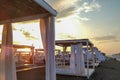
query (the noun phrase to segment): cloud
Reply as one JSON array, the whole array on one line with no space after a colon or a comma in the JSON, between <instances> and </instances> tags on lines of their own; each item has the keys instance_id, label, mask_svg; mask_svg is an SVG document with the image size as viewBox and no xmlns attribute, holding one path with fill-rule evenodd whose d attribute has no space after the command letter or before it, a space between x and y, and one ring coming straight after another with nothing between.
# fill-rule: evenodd
<instances>
[{"instance_id":1,"label":"cloud","mask_svg":"<svg viewBox=\"0 0 120 80\"><path fill-rule=\"evenodd\" d=\"M60 19L68 17L74 15L78 15L76 16L80 18L80 20L85 21L91 20L85 16L86 17L81 17L81 15L80 15L82 12L87 13L91 11L95 11L100 9L101 7L101 6L96 0L92 0L88 2L84 0L70 0L72 1L68 0L46 0L53 8L57 10L58 13L57 18L58 19Z\"/></svg>"},{"instance_id":2,"label":"cloud","mask_svg":"<svg viewBox=\"0 0 120 80\"><path fill-rule=\"evenodd\" d=\"M93 39L102 41L101 40L103 41L104 40L111 40L116 39L116 36L110 35L106 36L98 37L94 37Z\"/></svg>"},{"instance_id":3,"label":"cloud","mask_svg":"<svg viewBox=\"0 0 120 80\"><path fill-rule=\"evenodd\" d=\"M84 17L82 18L81 16L80 20L83 21L89 21L90 19L86 17Z\"/></svg>"},{"instance_id":4,"label":"cloud","mask_svg":"<svg viewBox=\"0 0 120 80\"><path fill-rule=\"evenodd\" d=\"M77 12L75 11L77 10L75 5L76 3L77 2L82 0L70 0L72 1L68 0L46 0L53 8L57 10L57 11L58 12L57 19L60 18L64 18L69 16Z\"/></svg>"},{"instance_id":5,"label":"cloud","mask_svg":"<svg viewBox=\"0 0 120 80\"><path fill-rule=\"evenodd\" d=\"M38 40L38 38L30 35L30 32L23 30L25 29L20 29L20 33L21 31L22 33L26 38L26 39L30 40L33 39L31 40L35 39L33 40Z\"/></svg>"},{"instance_id":6,"label":"cloud","mask_svg":"<svg viewBox=\"0 0 120 80\"><path fill-rule=\"evenodd\" d=\"M59 12L63 11L63 10L68 8L74 5L77 1L82 1L80 0L70 0L72 1L68 0L46 0L49 4Z\"/></svg>"},{"instance_id":7,"label":"cloud","mask_svg":"<svg viewBox=\"0 0 120 80\"><path fill-rule=\"evenodd\" d=\"M15 28L13 25L12 30L17 30L16 27Z\"/></svg>"},{"instance_id":8,"label":"cloud","mask_svg":"<svg viewBox=\"0 0 120 80\"><path fill-rule=\"evenodd\" d=\"M67 35L65 36L70 39L75 39L76 37L75 36Z\"/></svg>"},{"instance_id":9,"label":"cloud","mask_svg":"<svg viewBox=\"0 0 120 80\"><path fill-rule=\"evenodd\" d=\"M99 10L101 7L101 5L97 2L94 0L92 0L94 1L90 3L86 2L83 3L79 10L80 10L81 13L82 11L87 13L88 12L96 10Z\"/></svg>"},{"instance_id":10,"label":"cloud","mask_svg":"<svg viewBox=\"0 0 120 80\"><path fill-rule=\"evenodd\" d=\"M68 34L64 34L60 33L58 36L59 38L57 39L61 38L59 39L75 39L78 38L73 35Z\"/></svg>"},{"instance_id":11,"label":"cloud","mask_svg":"<svg viewBox=\"0 0 120 80\"><path fill-rule=\"evenodd\" d=\"M59 12L57 18L64 18L69 16L75 13L76 13L76 8L73 6L70 7Z\"/></svg>"},{"instance_id":12,"label":"cloud","mask_svg":"<svg viewBox=\"0 0 120 80\"><path fill-rule=\"evenodd\" d=\"M108 42L119 42L120 40L120 38L116 36L112 35L108 35L108 36L97 37L91 38L101 43Z\"/></svg>"}]
</instances>

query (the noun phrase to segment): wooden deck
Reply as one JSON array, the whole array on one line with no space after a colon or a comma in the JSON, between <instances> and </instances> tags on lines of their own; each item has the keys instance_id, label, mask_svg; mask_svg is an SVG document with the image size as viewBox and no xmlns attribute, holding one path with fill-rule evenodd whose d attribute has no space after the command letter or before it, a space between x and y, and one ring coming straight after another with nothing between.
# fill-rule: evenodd
<instances>
[{"instance_id":1,"label":"wooden deck","mask_svg":"<svg viewBox=\"0 0 120 80\"><path fill-rule=\"evenodd\" d=\"M85 69L85 74L82 75L78 74L77 74L73 71L69 69L56 69L56 74L65 75L80 76L87 77L87 69ZM89 76L93 75L91 74L96 70L92 69L89 69Z\"/></svg>"},{"instance_id":2,"label":"wooden deck","mask_svg":"<svg viewBox=\"0 0 120 80\"><path fill-rule=\"evenodd\" d=\"M37 67L31 68L25 68L18 70L17 71L17 80L45 80L45 66L38 66L40 67L35 68ZM56 74L56 80L87 80L87 78L86 77L74 76L68 75L64 75Z\"/></svg>"}]
</instances>

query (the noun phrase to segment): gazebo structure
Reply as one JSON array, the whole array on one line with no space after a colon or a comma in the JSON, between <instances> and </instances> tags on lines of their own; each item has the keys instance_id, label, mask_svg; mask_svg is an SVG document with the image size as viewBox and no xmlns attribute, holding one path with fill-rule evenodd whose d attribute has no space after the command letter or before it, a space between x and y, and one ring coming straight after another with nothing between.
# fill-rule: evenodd
<instances>
[{"instance_id":1,"label":"gazebo structure","mask_svg":"<svg viewBox=\"0 0 120 80\"><path fill-rule=\"evenodd\" d=\"M14 56L13 51L13 42L12 27L12 23L26 21L31 20L40 19L40 27L42 39L43 45L45 51L46 59L46 80L56 80L56 75L54 55L54 40L55 42L54 34L55 30L54 29L55 17L57 14L57 12L43 0L1 0L0 3L0 25L3 25L2 42L1 48L0 61L0 80L17 80L16 77L16 72Z\"/></svg>"},{"instance_id":2,"label":"gazebo structure","mask_svg":"<svg viewBox=\"0 0 120 80\"><path fill-rule=\"evenodd\" d=\"M34 64L34 46L24 45L13 44L13 51L15 59L16 67L19 66L21 66L25 64L25 62L26 60L27 62L26 63L29 64ZM24 57L26 59L23 59L22 55L26 55L25 54L28 56ZM0 45L0 50L1 48L1 43ZM0 51L0 53L1 53L1 52Z\"/></svg>"},{"instance_id":3,"label":"gazebo structure","mask_svg":"<svg viewBox=\"0 0 120 80\"><path fill-rule=\"evenodd\" d=\"M92 56L92 62L93 66L90 70L89 65L90 62L89 57L89 51L93 52L92 51L93 47L93 44L87 39L76 39L72 40L59 40L55 41L55 43L56 45L62 47L63 49L61 54L60 51L56 57L56 72L57 74L68 75L80 76L84 76L88 78L89 78L92 73L93 73L94 69L94 58L93 53L91 54ZM69 48L70 46L70 51L69 53L66 51L68 46ZM88 61L85 61L85 55L87 58L86 60ZM86 50L82 49L85 48L86 48ZM85 64L87 65L85 68ZM57 56L60 55L60 57Z\"/></svg>"},{"instance_id":4,"label":"gazebo structure","mask_svg":"<svg viewBox=\"0 0 120 80\"><path fill-rule=\"evenodd\" d=\"M15 57L16 62L15 60L16 64L16 67L21 66L23 66L25 64L34 64L34 46L22 45L18 45L14 44L13 46L13 50Z\"/></svg>"}]
</instances>

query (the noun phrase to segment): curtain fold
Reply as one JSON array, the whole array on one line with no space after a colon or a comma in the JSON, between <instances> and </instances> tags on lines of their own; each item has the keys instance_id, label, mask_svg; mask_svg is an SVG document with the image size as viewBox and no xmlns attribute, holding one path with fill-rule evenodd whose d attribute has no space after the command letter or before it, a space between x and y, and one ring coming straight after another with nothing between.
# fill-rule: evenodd
<instances>
[{"instance_id":1,"label":"curtain fold","mask_svg":"<svg viewBox=\"0 0 120 80\"><path fill-rule=\"evenodd\" d=\"M16 75L16 69L14 57L13 48L13 38L12 34L13 36L12 31L12 24L11 23L8 23L4 24L2 36L2 41L1 50L1 54L2 54L4 58L3 57L4 64L1 66L4 66L4 74L1 75L6 75L4 77L6 78L0 80L17 80Z\"/></svg>"},{"instance_id":2,"label":"curtain fold","mask_svg":"<svg viewBox=\"0 0 120 80\"><path fill-rule=\"evenodd\" d=\"M82 46L82 43L78 44L76 46L76 54L77 64L77 68L76 66L77 71L75 71L79 73L77 74L85 75L85 67L84 58Z\"/></svg>"},{"instance_id":3,"label":"curtain fold","mask_svg":"<svg viewBox=\"0 0 120 80\"><path fill-rule=\"evenodd\" d=\"M56 80L56 74L55 59L54 52L55 46L54 48L55 44L55 32L54 27L55 23L54 25L55 20L54 22L54 17L52 16L46 16L48 17L40 18L40 26L42 41L43 45L45 54L46 66L46 80Z\"/></svg>"},{"instance_id":4,"label":"curtain fold","mask_svg":"<svg viewBox=\"0 0 120 80\"><path fill-rule=\"evenodd\" d=\"M71 45L71 51L70 64L70 69L73 71L75 71L75 45Z\"/></svg>"}]
</instances>

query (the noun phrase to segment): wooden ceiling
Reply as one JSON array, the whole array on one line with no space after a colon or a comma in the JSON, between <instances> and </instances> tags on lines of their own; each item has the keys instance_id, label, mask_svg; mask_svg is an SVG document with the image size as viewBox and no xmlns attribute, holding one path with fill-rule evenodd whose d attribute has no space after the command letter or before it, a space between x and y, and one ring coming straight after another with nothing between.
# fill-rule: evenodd
<instances>
[{"instance_id":1,"label":"wooden ceiling","mask_svg":"<svg viewBox=\"0 0 120 80\"><path fill-rule=\"evenodd\" d=\"M44 9L38 4L33 0L0 0L0 21L2 21L12 19L24 17L35 15L48 13L49 12Z\"/></svg>"}]
</instances>

